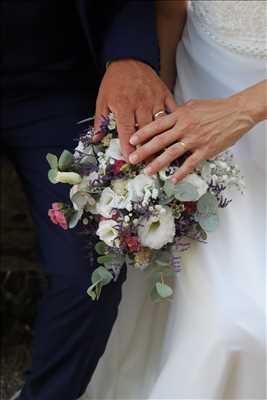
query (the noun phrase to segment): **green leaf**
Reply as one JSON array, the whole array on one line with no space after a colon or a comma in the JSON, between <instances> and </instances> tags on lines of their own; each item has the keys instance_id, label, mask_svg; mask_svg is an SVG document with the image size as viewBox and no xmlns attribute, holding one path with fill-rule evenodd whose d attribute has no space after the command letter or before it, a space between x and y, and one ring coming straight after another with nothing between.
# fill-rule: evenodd
<instances>
[{"instance_id":1,"label":"green leaf","mask_svg":"<svg viewBox=\"0 0 267 400\"><path fill-rule=\"evenodd\" d=\"M98 284L101 283L101 280L98 281L93 284L87 289L87 294L93 299L91 300L95 300L97 296L96 295L95 291Z\"/></svg>"},{"instance_id":2,"label":"green leaf","mask_svg":"<svg viewBox=\"0 0 267 400\"><path fill-rule=\"evenodd\" d=\"M124 163L120 169L120 171L126 173L124 172L129 172L131 168L131 165L126 163L125 165Z\"/></svg>"},{"instance_id":3,"label":"green leaf","mask_svg":"<svg viewBox=\"0 0 267 400\"><path fill-rule=\"evenodd\" d=\"M159 303L163 301L162 297L158 294L156 287L154 286L151 291L150 295L153 302L155 303Z\"/></svg>"},{"instance_id":4,"label":"green leaf","mask_svg":"<svg viewBox=\"0 0 267 400\"><path fill-rule=\"evenodd\" d=\"M62 171L67 171L72 166L74 159L73 154L67 150L64 150L61 155L58 162L59 169Z\"/></svg>"},{"instance_id":5,"label":"green leaf","mask_svg":"<svg viewBox=\"0 0 267 400\"><path fill-rule=\"evenodd\" d=\"M157 282L155 286L158 293L160 297L164 298L164 299L169 297L172 296L173 292L172 288L166 284L161 282Z\"/></svg>"},{"instance_id":6,"label":"green leaf","mask_svg":"<svg viewBox=\"0 0 267 400\"><path fill-rule=\"evenodd\" d=\"M99 257L98 256L97 261L100 265L101 264L111 263L114 259L114 257L110 255L104 255Z\"/></svg>"},{"instance_id":7,"label":"green leaf","mask_svg":"<svg viewBox=\"0 0 267 400\"><path fill-rule=\"evenodd\" d=\"M81 217L82 217L83 211L81 210L77 211L74 211L71 216L68 225L69 223L69 228L71 229L75 227L78 223Z\"/></svg>"},{"instance_id":8,"label":"green leaf","mask_svg":"<svg viewBox=\"0 0 267 400\"><path fill-rule=\"evenodd\" d=\"M182 183L178 183L175 187L175 194L174 194L176 199L182 202L196 201L198 198L198 192L194 185L190 184L192 183L184 182L180 182Z\"/></svg>"},{"instance_id":9,"label":"green leaf","mask_svg":"<svg viewBox=\"0 0 267 400\"><path fill-rule=\"evenodd\" d=\"M208 237L207 233L206 233L202 227L198 224L195 229L199 232L200 232L201 238L202 240L206 241Z\"/></svg>"},{"instance_id":10,"label":"green leaf","mask_svg":"<svg viewBox=\"0 0 267 400\"><path fill-rule=\"evenodd\" d=\"M95 248L96 253L100 255L104 255L106 251L106 246L104 242L102 241L100 241L96 243Z\"/></svg>"},{"instance_id":11,"label":"green leaf","mask_svg":"<svg viewBox=\"0 0 267 400\"><path fill-rule=\"evenodd\" d=\"M162 276L164 279L168 278L172 278L177 275L175 271L168 268L164 271L165 272L158 270L160 271L155 270L151 275L152 275L152 280L156 285L156 281L157 282L162 279Z\"/></svg>"},{"instance_id":12,"label":"green leaf","mask_svg":"<svg viewBox=\"0 0 267 400\"><path fill-rule=\"evenodd\" d=\"M196 216L195 216L199 224L202 228L203 230L208 232L212 232L216 230L219 224L219 218L217 214L204 215L202 214L196 214Z\"/></svg>"},{"instance_id":13,"label":"green leaf","mask_svg":"<svg viewBox=\"0 0 267 400\"><path fill-rule=\"evenodd\" d=\"M169 197L170 197L174 195L175 193L175 188L176 188L175 184L173 184L170 180L166 180L164 185L163 188L164 191L168 198Z\"/></svg>"},{"instance_id":14,"label":"green leaf","mask_svg":"<svg viewBox=\"0 0 267 400\"><path fill-rule=\"evenodd\" d=\"M95 291L96 295L96 299L99 300L102 290L103 284L102 282L99 282L96 287Z\"/></svg>"},{"instance_id":15,"label":"green leaf","mask_svg":"<svg viewBox=\"0 0 267 400\"><path fill-rule=\"evenodd\" d=\"M92 282L95 283L100 280L103 285L108 285L106 284L110 283L113 278L112 274L104 267L102 266L100 266L93 272L92 277Z\"/></svg>"},{"instance_id":16,"label":"green leaf","mask_svg":"<svg viewBox=\"0 0 267 400\"><path fill-rule=\"evenodd\" d=\"M209 192L208 192L202 196L199 200L197 204L197 209L199 213L207 216L210 214L216 214L218 209L217 201L214 195Z\"/></svg>"},{"instance_id":17,"label":"green leaf","mask_svg":"<svg viewBox=\"0 0 267 400\"><path fill-rule=\"evenodd\" d=\"M55 178L57 178L58 170L56 169L50 169L48 173L48 178L50 182L54 184L58 183L57 179Z\"/></svg>"},{"instance_id":18,"label":"green leaf","mask_svg":"<svg viewBox=\"0 0 267 400\"><path fill-rule=\"evenodd\" d=\"M47 160L52 170L53 169L57 169L58 167L58 159L56 155L49 153L48 153L46 157Z\"/></svg>"}]
</instances>

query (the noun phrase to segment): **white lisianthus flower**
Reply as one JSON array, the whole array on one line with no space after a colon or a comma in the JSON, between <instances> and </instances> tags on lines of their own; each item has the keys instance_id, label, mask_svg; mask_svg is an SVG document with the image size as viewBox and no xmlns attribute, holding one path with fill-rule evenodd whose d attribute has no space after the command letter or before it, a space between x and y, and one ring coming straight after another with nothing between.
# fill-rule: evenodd
<instances>
[{"instance_id":1,"label":"white lisianthus flower","mask_svg":"<svg viewBox=\"0 0 267 400\"><path fill-rule=\"evenodd\" d=\"M207 192L208 188L208 186L206 182L200 176L195 173L193 173L188 175L180 182L183 183L189 183L193 185L197 190L198 194L198 198L195 200L197 200L201 197Z\"/></svg>"},{"instance_id":2,"label":"white lisianthus flower","mask_svg":"<svg viewBox=\"0 0 267 400\"><path fill-rule=\"evenodd\" d=\"M96 212L102 216L106 218L111 218L112 216L112 211L114 207L115 209L117 202L118 204L119 197L110 187L106 187L101 194L100 198L96 205Z\"/></svg>"},{"instance_id":3,"label":"white lisianthus flower","mask_svg":"<svg viewBox=\"0 0 267 400\"><path fill-rule=\"evenodd\" d=\"M105 220L100 222L98 226L98 230L96 232L100 239L101 240L109 246L114 247L116 247L116 243L118 244L116 240L118 236L118 231L114 228L117 224L117 222L113 220Z\"/></svg>"},{"instance_id":4,"label":"white lisianthus flower","mask_svg":"<svg viewBox=\"0 0 267 400\"><path fill-rule=\"evenodd\" d=\"M128 190L130 199L135 202L142 202L144 199L147 203L149 201L151 197L154 198L159 193L154 189L157 189L156 182L155 178L142 174L138 174L135 178L129 180L128 183Z\"/></svg>"},{"instance_id":5,"label":"white lisianthus flower","mask_svg":"<svg viewBox=\"0 0 267 400\"><path fill-rule=\"evenodd\" d=\"M166 206L161 208L165 211L161 212L156 215L151 216L146 220L141 221L141 225L138 229L138 236L143 246L153 249L159 249L168 243L173 242L175 235L175 222L172 210Z\"/></svg>"},{"instance_id":6,"label":"white lisianthus flower","mask_svg":"<svg viewBox=\"0 0 267 400\"><path fill-rule=\"evenodd\" d=\"M125 160L123 156L121 151L120 142L118 138L114 138L116 139L111 139L110 144L108 148L105 153L105 155L107 158L111 158L117 160Z\"/></svg>"}]
</instances>

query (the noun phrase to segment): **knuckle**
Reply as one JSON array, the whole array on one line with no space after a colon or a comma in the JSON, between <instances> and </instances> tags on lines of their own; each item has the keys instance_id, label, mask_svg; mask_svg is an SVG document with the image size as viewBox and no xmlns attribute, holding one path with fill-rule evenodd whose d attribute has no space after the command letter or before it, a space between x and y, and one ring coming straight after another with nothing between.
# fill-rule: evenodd
<instances>
[{"instance_id":1,"label":"knuckle","mask_svg":"<svg viewBox=\"0 0 267 400\"><path fill-rule=\"evenodd\" d=\"M132 135L134 131L134 128L132 126L125 124L121 124L118 128L118 132L119 136L121 135L125 136L126 135L127 137Z\"/></svg>"},{"instance_id":2,"label":"knuckle","mask_svg":"<svg viewBox=\"0 0 267 400\"><path fill-rule=\"evenodd\" d=\"M191 158L193 157L191 155L190 159L188 159L184 167L186 169L192 171L194 168L196 164L195 160Z\"/></svg>"},{"instance_id":3,"label":"knuckle","mask_svg":"<svg viewBox=\"0 0 267 400\"><path fill-rule=\"evenodd\" d=\"M170 146L172 147L168 147L165 151L165 152L167 156L172 158L176 157L178 152L177 150L178 150L177 146Z\"/></svg>"},{"instance_id":4,"label":"knuckle","mask_svg":"<svg viewBox=\"0 0 267 400\"><path fill-rule=\"evenodd\" d=\"M165 146L166 142L166 140L161 134L160 136L154 137L151 141L151 146L155 146L160 148Z\"/></svg>"},{"instance_id":5,"label":"knuckle","mask_svg":"<svg viewBox=\"0 0 267 400\"><path fill-rule=\"evenodd\" d=\"M152 167L153 171L156 171L160 169L161 167L162 162L158 159L156 160L151 164L151 169Z\"/></svg>"}]
</instances>

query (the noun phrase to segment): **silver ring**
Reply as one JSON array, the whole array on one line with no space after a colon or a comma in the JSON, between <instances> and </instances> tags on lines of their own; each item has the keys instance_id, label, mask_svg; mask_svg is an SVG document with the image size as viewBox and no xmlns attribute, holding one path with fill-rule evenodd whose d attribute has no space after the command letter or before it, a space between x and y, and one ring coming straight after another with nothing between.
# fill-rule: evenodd
<instances>
[{"instance_id":1,"label":"silver ring","mask_svg":"<svg viewBox=\"0 0 267 400\"><path fill-rule=\"evenodd\" d=\"M167 114L166 113L164 110L161 110L159 111L153 115L154 119L156 119Z\"/></svg>"}]
</instances>

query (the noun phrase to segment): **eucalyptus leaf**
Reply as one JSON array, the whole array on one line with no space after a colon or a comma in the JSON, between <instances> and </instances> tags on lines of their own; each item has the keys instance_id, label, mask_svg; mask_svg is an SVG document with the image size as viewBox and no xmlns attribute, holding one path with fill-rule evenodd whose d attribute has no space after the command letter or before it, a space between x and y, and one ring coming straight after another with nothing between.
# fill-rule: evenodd
<instances>
[{"instance_id":1,"label":"eucalyptus leaf","mask_svg":"<svg viewBox=\"0 0 267 400\"><path fill-rule=\"evenodd\" d=\"M83 212L84 211L80 210L78 211L74 211L71 217L70 218L68 225L69 223L69 228L72 229L77 225L82 216Z\"/></svg>"},{"instance_id":2,"label":"eucalyptus leaf","mask_svg":"<svg viewBox=\"0 0 267 400\"><path fill-rule=\"evenodd\" d=\"M218 227L219 223L219 218L217 214L204 215L202 214L198 214L197 213L196 218L199 224L204 231L211 232L215 231Z\"/></svg>"},{"instance_id":3,"label":"eucalyptus leaf","mask_svg":"<svg viewBox=\"0 0 267 400\"><path fill-rule=\"evenodd\" d=\"M96 299L99 300L101 293L103 285L103 282L99 282L96 286L95 291L96 295Z\"/></svg>"},{"instance_id":4,"label":"eucalyptus leaf","mask_svg":"<svg viewBox=\"0 0 267 400\"><path fill-rule=\"evenodd\" d=\"M160 297L164 298L164 299L169 297L172 296L173 292L172 288L166 284L162 282L157 282L155 286L158 293Z\"/></svg>"},{"instance_id":5,"label":"eucalyptus leaf","mask_svg":"<svg viewBox=\"0 0 267 400\"><path fill-rule=\"evenodd\" d=\"M104 267L102 266L100 266L93 272L92 277L92 282L94 283L100 280L103 285L107 285L113 278L112 274Z\"/></svg>"},{"instance_id":6,"label":"eucalyptus leaf","mask_svg":"<svg viewBox=\"0 0 267 400\"><path fill-rule=\"evenodd\" d=\"M158 259L160 260L155 260L155 263L161 267L162 267L166 268L164 267L169 266L169 262L165 261Z\"/></svg>"},{"instance_id":7,"label":"eucalyptus leaf","mask_svg":"<svg viewBox=\"0 0 267 400\"><path fill-rule=\"evenodd\" d=\"M48 173L48 178L50 182L54 184L58 183L57 179L58 171L57 169L50 169Z\"/></svg>"},{"instance_id":8,"label":"eucalyptus leaf","mask_svg":"<svg viewBox=\"0 0 267 400\"><path fill-rule=\"evenodd\" d=\"M101 281L102 280L99 280L97 281L90 286L87 290L87 294L93 299L91 300L95 300L96 299L96 295L95 290L97 286Z\"/></svg>"},{"instance_id":9,"label":"eucalyptus leaf","mask_svg":"<svg viewBox=\"0 0 267 400\"><path fill-rule=\"evenodd\" d=\"M49 153L48 153L46 157L47 160L52 170L53 169L57 169L58 167L58 159L56 155Z\"/></svg>"},{"instance_id":10,"label":"eucalyptus leaf","mask_svg":"<svg viewBox=\"0 0 267 400\"><path fill-rule=\"evenodd\" d=\"M151 296L151 300L155 303L158 303L163 301L162 297L159 295L157 290L155 286L154 286L151 291L150 296Z\"/></svg>"},{"instance_id":11,"label":"eucalyptus leaf","mask_svg":"<svg viewBox=\"0 0 267 400\"><path fill-rule=\"evenodd\" d=\"M74 159L73 154L67 150L64 150L61 155L58 162L59 169L62 171L66 171L72 166Z\"/></svg>"},{"instance_id":12,"label":"eucalyptus leaf","mask_svg":"<svg viewBox=\"0 0 267 400\"><path fill-rule=\"evenodd\" d=\"M95 165L97 164L97 160L95 156L93 155L84 155L86 156L82 157L80 163L83 165Z\"/></svg>"},{"instance_id":13,"label":"eucalyptus leaf","mask_svg":"<svg viewBox=\"0 0 267 400\"><path fill-rule=\"evenodd\" d=\"M98 241L100 242L97 242L95 246L95 250L98 255L104 255L106 251L106 246L104 242L102 241Z\"/></svg>"},{"instance_id":14,"label":"eucalyptus leaf","mask_svg":"<svg viewBox=\"0 0 267 400\"><path fill-rule=\"evenodd\" d=\"M104 255L99 257L98 256L97 261L100 265L101 264L111 263L114 259L114 257L110 255Z\"/></svg>"},{"instance_id":15,"label":"eucalyptus leaf","mask_svg":"<svg viewBox=\"0 0 267 400\"><path fill-rule=\"evenodd\" d=\"M159 281L163 276L164 280L166 278L174 278L172 277L176 276L176 272L174 270L167 268L164 272L160 271L154 271L152 275L152 279L155 283Z\"/></svg>"},{"instance_id":16,"label":"eucalyptus leaf","mask_svg":"<svg viewBox=\"0 0 267 400\"><path fill-rule=\"evenodd\" d=\"M164 191L168 198L169 197L170 197L174 195L175 193L176 186L177 185L173 184L169 179L165 181L163 188Z\"/></svg>"},{"instance_id":17,"label":"eucalyptus leaf","mask_svg":"<svg viewBox=\"0 0 267 400\"><path fill-rule=\"evenodd\" d=\"M183 182L176 184L175 189L175 194L174 194L176 199L182 202L196 201L198 198L198 192L194 185L188 182Z\"/></svg>"},{"instance_id":18,"label":"eucalyptus leaf","mask_svg":"<svg viewBox=\"0 0 267 400\"><path fill-rule=\"evenodd\" d=\"M202 196L199 200L197 204L197 209L200 214L205 215L216 214L218 209L217 201L214 195L209 192L208 192Z\"/></svg>"}]
</instances>

